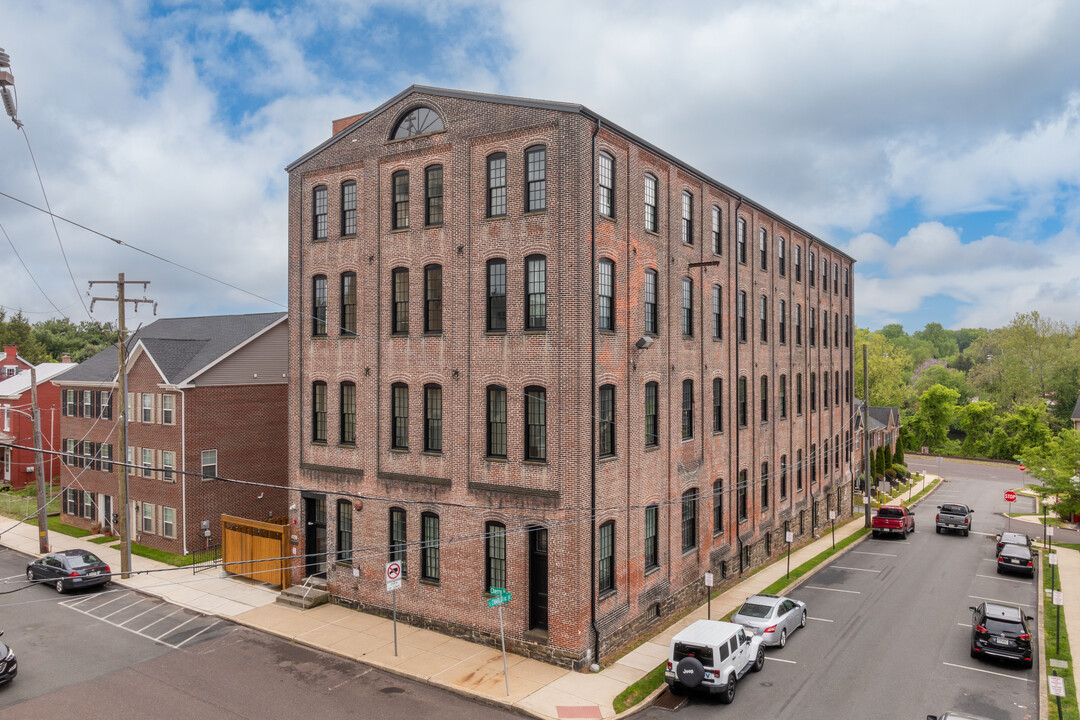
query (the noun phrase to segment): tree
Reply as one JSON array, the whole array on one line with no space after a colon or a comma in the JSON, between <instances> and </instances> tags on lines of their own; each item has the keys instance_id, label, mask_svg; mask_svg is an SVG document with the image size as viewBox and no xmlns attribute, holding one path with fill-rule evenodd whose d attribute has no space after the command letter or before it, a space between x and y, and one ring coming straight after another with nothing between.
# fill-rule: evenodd
<instances>
[{"instance_id":1,"label":"tree","mask_svg":"<svg viewBox=\"0 0 1080 720\"><path fill-rule=\"evenodd\" d=\"M1036 402L1031 404L1019 406L1012 412L1004 415L1000 420L992 435L990 452L992 457L1012 460L1043 446L1053 437L1047 422L1047 413L1045 404Z\"/></svg>"},{"instance_id":2,"label":"tree","mask_svg":"<svg viewBox=\"0 0 1080 720\"><path fill-rule=\"evenodd\" d=\"M893 457L891 447L887 442L883 447L883 465L885 469L891 468L893 464Z\"/></svg>"},{"instance_id":3,"label":"tree","mask_svg":"<svg viewBox=\"0 0 1080 720\"><path fill-rule=\"evenodd\" d=\"M874 473L875 477L883 475L886 465L885 466L884 446L879 446L874 454Z\"/></svg>"},{"instance_id":4,"label":"tree","mask_svg":"<svg viewBox=\"0 0 1080 720\"><path fill-rule=\"evenodd\" d=\"M893 343L909 337L903 328L901 324L893 323L883 327L877 332Z\"/></svg>"},{"instance_id":5,"label":"tree","mask_svg":"<svg viewBox=\"0 0 1080 720\"><path fill-rule=\"evenodd\" d=\"M904 377L911 369L910 359L906 352L892 344L884 335L857 327L855 337L856 357L855 390L856 396L862 399L866 398L861 367L861 347L865 344L867 348L870 395L870 405L899 407L905 404L908 391Z\"/></svg>"},{"instance_id":6,"label":"tree","mask_svg":"<svg viewBox=\"0 0 1080 720\"><path fill-rule=\"evenodd\" d=\"M1080 513L1080 432L1068 429L1047 441L1044 445L1024 451L1021 457L1029 474L1039 480L1042 484L1030 486L1044 499L1051 499L1055 513L1064 519L1071 519L1075 514Z\"/></svg>"},{"instance_id":7,"label":"tree","mask_svg":"<svg viewBox=\"0 0 1080 720\"><path fill-rule=\"evenodd\" d=\"M922 331L915 332L913 336L916 340L924 341L930 343L934 349L934 357L941 359L949 358L959 354L958 343L953 332L944 328L940 323L932 322L926 325Z\"/></svg>"},{"instance_id":8,"label":"tree","mask_svg":"<svg viewBox=\"0 0 1080 720\"><path fill-rule=\"evenodd\" d=\"M968 375L968 379L980 394L985 393L1000 406L1007 407L1052 398L1055 378L1068 371L1070 357L1068 353L1071 337L1074 333L1063 324L1053 322L1036 312L1017 314L1007 327L994 330L974 341L966 353L974 364Z\"/></svg>"},{"instance_id":9,"label":"tree","mask_svg":"<svg viewBox=\"0 0 1080 720\"><path fill-rule=\"evenodd\" d=\"M965 434L961 447L961 451L965 456L974 457L992 457L991 448L991 441L996 423L1000 420L997 416L997 408L995 404L987 401L975 401L962 406L959 411L956 418L956 424Z\"/></svg>"},{"instance_id":10,"label":"tree","mask_svg":"<svg viewBox=\"0 0 1080 720\"><path fill-rule=\"evenodd\" d=\"M919 374L913 385L913 390L920 396L925 390L934 385L939 384L956 390L959 394L961 402L966 402L971 397L967 379L964 373L958 370L949 368L943 365L932 365Z\"/></svg>"},{"instance_id":11,"label":"tree","mask_svg":"<svg viewBox=\"0 0 1080 720\"><path fill-rule=\"evenodd\" d=\"M906 465L904 457L903 443L898 441L896 445L896 451L893 457L893 464Z\"/></svg>"},{"instance_id":12,"label":"tree","mask_svg":"<svg viewBox=\"0 0 1080 720\"><path fill-rule=\"evenodd\" d=\"M925 446L934 451L939 450L945 445L951 421L956 411L956 401L960 397L956 390L940 385L934 385L926 390L919 398L918 408L908 423L917 446Z\"/></svg>"},{"instance_id":13,"label":"tree","mask_svg":"<svg viewBox=\"0 0 1080 720\"><path fill-rule=\"evenodd\" d=\"M64 355L69 355L74 362L81 362L116 343L117 333L109 323L85 321L76 326L70 319L51 319L34 325L34 335L47 349L52 359L59 361Z\"/></svg>"},{"instance_id":14,"label":"tree","mask_svg":"<svg viewBox=\"0 0 1080 720\"><path fill-rule=\"evenodd\" d=\"M970 329L972 328L963 328L955 332L956 340L958 344L958 351L962 353L977 339L987 334L988 330L980 328Z\"/></svg>"},{"instance_id":15,"label":"tree","mask_svg":"<svg viewBox=\"0 0 1080 720\"><path fill-rule=\"evenodd\" d=\"M5 320L5 313L0 310L0 345L10 345L18 347L18 354L28 362L35 365L49 360L48 352L44 346L34 337L31 326L19 310L10 320Z\"/></svg>"}]
</instances>

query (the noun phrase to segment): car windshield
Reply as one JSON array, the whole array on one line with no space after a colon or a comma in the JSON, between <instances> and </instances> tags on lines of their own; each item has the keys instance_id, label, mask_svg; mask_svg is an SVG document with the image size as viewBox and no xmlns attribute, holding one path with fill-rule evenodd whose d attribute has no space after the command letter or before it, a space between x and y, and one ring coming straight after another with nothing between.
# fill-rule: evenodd
<instances>
[{"instance_id":1,"label":"car windshield","mask_svg":"<svg viewBox=\"0 0 1080 720\"><path fill-rule=\"evenodd\" d=\"M903 512L899 509L886 507L882 508L878 511L878 517L894 518L898 518L903 517Z\"/></svg>"},{"instance_id":2,"label":"car windshield","mask_svg":"<svg viewBox=\"0 0 1080 720\"><path fill-rule=\"evenodd\" d=\"M102 564L102 560L92 553L87 552L77 555L68 555L68 561L72 568L77 568L95 565Z\"/></svg>"},{"instance_id":3,"label":"car windshield","mask_svg":"<svg viewBox=\"0 0 1080 720\"><path fill-rule=\"evenodd\" d=\"M966 514L967 511L966 506L953 504L946 504L941 506L941 511L946 513L961 514Z\"/></svg>"},{"instance_id":4,"label":"car windshield","mask_svg":"<svg viewBox=\"0 0 1080 720\"><path fill-rule=\"evenodd\" d=\"M739 611L738 614L742 616L757 618L763 618L768 617L772 610L772 606L750 603L745 603Z\"/></svg>"},{"instance_id":5,"label":"car windshield","mask_svg":"<svg viewBox=\"0 0 1080 720\"><path fill-rule=\"evenodd\" d=\"M1001 535L1001 541L1005 543L1025 545L1027 544L1027 537L1023 535L1015 533L1010 533L1006 532Z\"/></svg>"}]
</instances>

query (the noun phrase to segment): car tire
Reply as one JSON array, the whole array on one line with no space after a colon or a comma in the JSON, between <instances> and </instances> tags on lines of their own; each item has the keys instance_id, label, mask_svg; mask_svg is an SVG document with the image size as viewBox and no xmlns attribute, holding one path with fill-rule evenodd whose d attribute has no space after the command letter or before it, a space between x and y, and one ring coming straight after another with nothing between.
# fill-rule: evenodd
<instances>
[{"instance_id":1,"label":"car tire","mask_svg":"<svg viewBox=\"0 0 1080 720\"><path fill-rule=\"evenodd\" d=\"M936 525L935 530L937 534L941 534L941 527L937 526Z\"/></svg>"},{"instance_id":2,"label":"car tire","mask_svg":"<svg viewBox=\"0 0 1080 720\"><path fill-rule=\"evenodd\" d=\"M966 537L969 535L969 530L965 529L963 532L963 536Z\"/></svg>"},{"instance_id":3,"label":"car tire","mask_svg":"<svg viewBox=\"0 0 1080 720\"><path fill-rule=\"evenodd\" d=\"M62 594L65 590L63 583L63 580L59 579L55 582L55 587L58 593Z\"/></svg>"},{"instance_id":4,"label":"car tire","mask_svg":"<svg viewBox=\"0 0 1080 720\"><path fill-rule=\"evenodd\" d=\"M678 696L682 696L686 694L686 690L681 686L677 684L672 684L668 686L669 692L673 695Z\"/></svg>"},{"instance_id":5,"label":"car tire","mask_svg":"<svg viewBox=\"0 0 1080 720\"><path fill-rule=\"evenodd\" d=\"M765 659L764 644L760 644L758 650L757 655L754 663L750 669L754 672L760 672L764 665Z\"/></svg>"},{"instance_id":6,"label":"car tire","mask_svg":"<svg viewBox=\"0 0 1080 720\"><path fill-rule=\"evenodd\" d=\"M1025 660L1021 662L1021 667L1025 669L1031 669L1033 666L1033 661L1031 660Z\"/></svg>"},{"instance_id":7,"label":"car tire","mask_svg":"<svg viewBox=\"0 0 1080 720\"><path fill-rule=\"evenodd\" d=\"M787 632L786 628L781 630L781 634L779 640L779 647L782 648L786 647L787 637Z\"/></svg>"},{"instance_id":8,"label":"car tire","mask_svg":"<svg viewBox=\"0 0 1080 720\"><path fill-rule=\"evenodd\" d=\"M1002 571L1000 564L996 569L998 575L1003 574Z\"/></svg>"},{"instance_id":9,"label":"car tire","mask_svg":"<svg viewBox=\"0 0 1080 720\"><path fill-rule=\"evenodd\" d=\"M974 647L973 646L970 650L970 656L973 658L978 658L979 654L978 653Z\"/></svg>"},{"instance_id":10,"label":"car tire","mask_svg":"<svg viewBox=\"0 0 1080 720\"><path fill-rule=\"evenodd\" d=\"M720 694L719 700L723 704L730 704L735 698L737 680L733 671L729 676L729 677L724 689Z\"/></svg>"},{"instance_id":11,"label":"car tire","mask_svg":"<svg viewBox=\"0 0 1080 720\"><path fill-rule=\"evenodd\" d=\"M804 610L802 614L799 626L801 628L805 627L807 619L807 614L805 610Z\"/></svg>"},{"instance_id":12,"label":"car tire","mask_svg":"<svg viewBox=\"0 0 1080 720\"><path fill-rule=\"evenodd\" d=\"M35 579L35 577L32 569L28 568L26 573L27 579L28 581L33 582Z\"/></svg>"}]
</instances>

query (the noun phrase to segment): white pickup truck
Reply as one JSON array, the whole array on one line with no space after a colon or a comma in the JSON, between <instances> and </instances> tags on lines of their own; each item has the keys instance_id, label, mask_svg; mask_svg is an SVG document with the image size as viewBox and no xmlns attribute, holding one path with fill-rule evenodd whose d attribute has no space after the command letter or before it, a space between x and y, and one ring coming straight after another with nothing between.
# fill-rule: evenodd
<instances>
[{"instance_id":1,"label":"white pickup truck","mask_svg":"<svg viewBox=\"0 0 1080 720\"><path fill-rule=\"evenodd\" d=\"M947 503L937 506L938 512L935 523L935 530L939 534L944 530L959 531L966 537L971 530L971 517L974 511L971 507L963 504Z\"/></svg>"}]
</instances>

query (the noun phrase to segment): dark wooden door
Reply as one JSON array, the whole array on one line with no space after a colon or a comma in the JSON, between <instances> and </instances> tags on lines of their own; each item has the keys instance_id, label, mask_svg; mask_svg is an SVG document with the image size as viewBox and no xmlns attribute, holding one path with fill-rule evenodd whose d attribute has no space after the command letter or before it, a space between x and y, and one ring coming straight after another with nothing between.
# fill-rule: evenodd
<instances>
[{"instance_id":1,"label":"dark wooden door","mask_svg":"<svg viewBox=\"0 0 1080 720\"><path fill-rule=\"evenodd\" d=\"M306 576L319 575L325 572L326 556L326 515L325 498L305 497L305 516L306 526L305 530Z\"/></svg>"},{"instance_id":2,"label":"dark wooden door","mask_svg":"<svg viewBox=\"0 0 1080 720\"><path fill-rule=\"evenodd\" d=\"M529 629L548 630L548 529L533 526L529 532L530 551L529 556Z\"/></svg>"}]
</instances>

